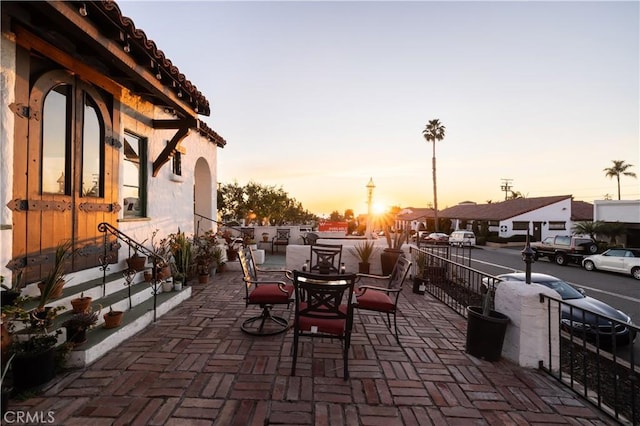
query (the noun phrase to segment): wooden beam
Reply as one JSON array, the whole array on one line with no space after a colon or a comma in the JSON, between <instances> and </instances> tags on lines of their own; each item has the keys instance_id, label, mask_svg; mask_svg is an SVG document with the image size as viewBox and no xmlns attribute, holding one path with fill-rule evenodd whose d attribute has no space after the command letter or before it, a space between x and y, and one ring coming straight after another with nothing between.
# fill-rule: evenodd
<instances>
[{"instance_id":1,"label":"wooden beam","mask_svg":"<svg viewBox=\"0 0 640 426\"><path fill-rule=\"evenodd\" d=\"M167 163L177 149L178 144L189 134L189 128L183 127L178 130L171 140L159 155L153 163L153 167L152 176L156 177L159 171L163 165Z\"/></svg>"},{"instance_id":2,"label":"wooden beam","mask_svg":"<svg viewBox=\"0 0 640 426\"><path fill-rule=\"evenodd\" d=\"M192 117L188 117L184 119L153 120L152 121L152 127L155 129L168 129L193 128L198 128L199 121Z\"/></svg>"},{"instance_id":3,"label":"wooden beam","mask_svg":"<svg viewBox=\"0 0 640 426\"><path fill-rule=\"evenodd\" d=\"M70 70L86 81L90 81L113 95L119 99L122 95L123 87L110 79L105 77L102 73L74 58L52 45L36 36L21 26L15 25L15 31L17 44L29 50L35 50L41 52Z\"/></svg>"}]
</instances>

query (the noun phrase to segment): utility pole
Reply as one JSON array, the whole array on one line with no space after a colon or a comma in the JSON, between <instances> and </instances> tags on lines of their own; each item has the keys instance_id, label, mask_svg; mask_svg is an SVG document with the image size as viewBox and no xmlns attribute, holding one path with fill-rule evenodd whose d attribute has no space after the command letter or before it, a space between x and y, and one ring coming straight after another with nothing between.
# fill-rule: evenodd
<instances>
[{"instance_id":1,"label":"utility pole","mask_svg":"<svg viewBox=\"0 0 640 426\"><path fill-rule=\"evenodd\" d=\"M514 179L509 179L503 178L501 179L502 181L501 190L505 192L505 202L508 198L508 195L512 188L512 186L510 185L513 180Z\"/></svg>"}]
</instances>

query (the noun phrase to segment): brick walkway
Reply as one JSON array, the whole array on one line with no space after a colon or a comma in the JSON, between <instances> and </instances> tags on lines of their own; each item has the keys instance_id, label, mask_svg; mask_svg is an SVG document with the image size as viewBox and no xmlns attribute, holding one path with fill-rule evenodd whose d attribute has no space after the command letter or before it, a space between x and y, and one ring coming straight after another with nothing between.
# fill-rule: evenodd
<instances>
[{"instance_id":1,"label":"brick walkway","mask_svg":"<svg viewBox=\"0 0 640 426\"><path fill-rule=\"evenodd\" d=\"M290 377L292 331L271 337L253 337L240 332L240 322L256 313L257 307L244 308L241 273L230 271L214 276L207 285L195 284L193 297L86 369L73 371L57 377L42 395L23 401L11 400L9 410L27 410L31 415L51 411L58 425L254 425L279 424L302 425L490 425L561 424L599 425L616 423L539 371L520 368L506 361L491 363L475 359L464 352L466 320L429 296L413 294L408 285L401 296L401 313L398 319L403 347L398 346L378 314L357 312L350 359L350 381L343 381L338 342L305 339L299 357L296 377ZM289 317L291 311L280 309L279 314Z\"/></svg>"}]
</instances>

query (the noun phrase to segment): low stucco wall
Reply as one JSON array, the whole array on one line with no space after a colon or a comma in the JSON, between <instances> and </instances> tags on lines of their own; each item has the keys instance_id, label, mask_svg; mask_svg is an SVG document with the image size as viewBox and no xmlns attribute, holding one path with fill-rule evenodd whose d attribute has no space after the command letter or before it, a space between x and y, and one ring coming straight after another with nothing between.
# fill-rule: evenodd
<instances>
[{"instance_id":1,"label":"low stucco wall","mask_svg":"<svg viewBox=\"0 0 640 426\"><path fill-rule=\"evenodd\" d=\"M359 259L351 252L356 245L363 240L354 240L318 239L317 244L343 244L342 257L347 272L358 272L358 267ZM286 252L286 268L291 270L294 269L300 269L306 260L310 259L310 245L288 245ZM371 240L375 242L376 251L373 255L370 261L370 274L382 274L380 254L387 246L386 240ZM404 245L403 249L406 255L409 256L409 245Z\"/></svg>"},{"instance_id":2,"label":"low stucco wall","mask_svg":"<svg viewBox=\"0 0 640 426\"><path fill-rule=\"evenodd\" d=\"M551 339L549 339L548 314L548 301L540 302L540 293L554 297L561 298L558 293L544 286L537 284L526 285L521 282L503 282L496 288L495 309L508 316L510 320L504 340L502 356L523 367L538 368L539 360L544 360L545 364L549 365L549 343L553 349L551 355L551 365L557 366L559 361L559 332L557 326L551 327ZM551 320L557 325L560 320L557 314L558 310L552 308Z\"/></svg>"}]
</instances>

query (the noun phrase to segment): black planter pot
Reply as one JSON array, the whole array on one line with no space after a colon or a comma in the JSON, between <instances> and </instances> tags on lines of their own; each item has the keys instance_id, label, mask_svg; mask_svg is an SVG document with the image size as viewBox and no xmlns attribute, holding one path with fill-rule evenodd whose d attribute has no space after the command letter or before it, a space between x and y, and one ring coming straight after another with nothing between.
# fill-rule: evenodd
<instances>
[{"instance_id":1,"label":"black planter pot","mask_svg":"<svg viewBox=\"0 0 640 426\"><path fill-rule=\"evenodd\" d=\"M422 295L425 294L425 279L417 277L415 277L413 281L413 293L420 294Z\"/></svg>"},{"instance_id":2,"label":"black planter pot","mask_svg":"<svg viewBox=\"0 0 640 426\"><path fill-rule=\"evenodd\" d=\"M381 258L382 275L390 275L396 263L398 258L404 253L402 249L395 249L387 248L380 254Z\"/></svg>"},{"instance_id":3,"label":"black planter pot","mask_svg":"<svg viewBox=\"0 0 640 426\"><path fill-rule=\"evenodd\" d=\"M477 306L469 306L467 309L468 319L467 323L466 352L478 358L484 359L491 362L500 360L504 339L509 319L506 315L496 311L490 311L490 315L486 316L482 314L482 308Z\"/></svg>"},{"instance_id":4,"label":"black planter pot","mask_svg":"<svg viewBox=\"0 0 640 426\"><path fill-rule=\"evenodd\" d=\"M1 306L9 306L13 305L16 299L20 296L20 292L8 291L2 291L1 293L0 291L1 302Z\"/></svg>"},{"instance_id":5,"label":"black planter pot","mask_svg":"<svg viewBox=\"0 0 640 426\"><path fill-rule=\"evenodd\" d=\"M25 390L46 383L55 377L55 368L56 364L55 359L55 349L53 347L44 352L36 354L20 355L15 357L12 364L13 374L13 386L18 390Z\"/></svg>"},{"instance_id":6,"label":"black planter pot","mask_svg":"<svg viewBox=\"0 0 640 426\"><path fill-rule=\"evenodd\" d=\"M86 328L75 327L71 327L67 326L66 328L67 332L67 342L72 343L76 346L86 342L87 339L86 334Z\"/></svg>"}]
</instances>

